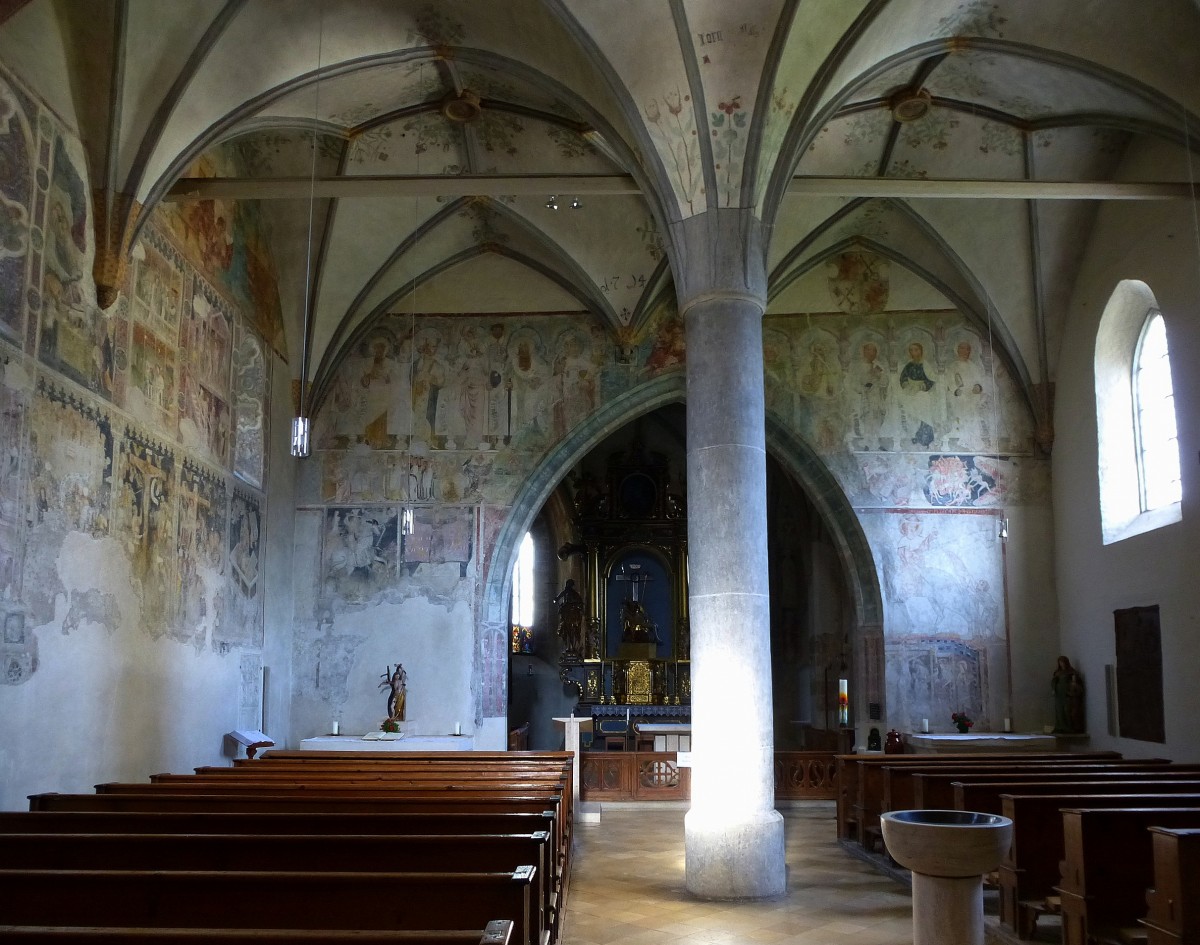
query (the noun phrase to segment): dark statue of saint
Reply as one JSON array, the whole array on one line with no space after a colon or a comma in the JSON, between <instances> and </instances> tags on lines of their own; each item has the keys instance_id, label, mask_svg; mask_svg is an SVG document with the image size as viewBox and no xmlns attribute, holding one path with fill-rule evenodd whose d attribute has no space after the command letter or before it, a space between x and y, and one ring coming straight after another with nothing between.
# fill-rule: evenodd
<instances>
[{"instance_id":1,"label":"dark statue of saint","mask_svg":"<svg viewBox=\"0 0 1200 945\"><path fill-rule=\"evenodd\" d=\"M583 598L576 589L574 579L568 579L562 591L553 601L559 608L558 633L567 654L582 657L585 644L585 615Z\"/></svg>"},{"instance_id":2,"label":"dark statue of saint","mask_svg":"<svg viewBox=\"0 0 1200 945\"><path fill-rule=\"evenodd\" d=\"M1082 676L1066 656L1060 656L1052 678L1052 687L1055 705L1055 722L1054 731L1058 733L1081 733L1085 732L1084 717L1084 686Z\"/></svg>"}]
</instances>

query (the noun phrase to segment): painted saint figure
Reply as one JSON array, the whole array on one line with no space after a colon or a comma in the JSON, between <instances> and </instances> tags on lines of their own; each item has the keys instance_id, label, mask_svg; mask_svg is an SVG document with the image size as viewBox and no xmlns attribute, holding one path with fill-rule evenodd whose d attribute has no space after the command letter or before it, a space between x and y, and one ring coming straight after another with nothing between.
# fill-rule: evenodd
<instances>
[{"instance_id":1,"label":"painted saint figure","mask_svg":"<svg viewBox=\"0 0 1200 945\"><path fill-rule=\"evenodd\" d=\"M908 344L909 361L904 365L899 378L900 394L898 400L899 415L898 422L899 430L903 437L916 446L927 449L939 438L936 429L938 425L938 409L933 392L936 383L928 376L924 362L924 345L918 341Z\"/></svg>"},{"instance_id":2,"label":"painted saint figure","mask_svg":"<svg viewBox=\"0 0 1200 945\"><path fill-rule=\"evenodd\" d=\"M972 346L968 340L961 340L956 347L956 359L948 369L949 383L947 393L947 407L953 426L954 434L958 436L961 445L977 448L990 445L987 411L991 404L986 376L981 364L971 358Z\"/></svg>"},{"instance_id":3,"label":"painted saint figure","mask_svg":"<svg viewBox=\"0 0 1200 945\"><path fill-rule=\"evenodd\" d=\"M880 439L887 413L888 377L884 367L878 360L879 350L876 342L866 341L861 346L861 359L851 366L847 374L847 392L850 397L852 413L852 432L854 445L862 449L875 449L881 446Z\"/></svg>"}]
</instances>

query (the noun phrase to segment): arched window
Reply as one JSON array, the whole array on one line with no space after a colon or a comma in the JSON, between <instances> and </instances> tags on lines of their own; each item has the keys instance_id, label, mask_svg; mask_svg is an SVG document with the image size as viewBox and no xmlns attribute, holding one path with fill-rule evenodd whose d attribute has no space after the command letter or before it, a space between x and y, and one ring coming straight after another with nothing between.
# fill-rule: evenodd
<instances>
[{"instance_id":1,"label":"arched window","mask_svg":"<svg viewBox=\"0 0 1200 945\"><path fill-rule=\"evenodd\" d=\"M1098 466L1102 539L1107 545L1181 520L1181 477L1172 382L1167 345L1166 327L1154 294L1146 284L1135 280L1120 281L1104 310L1096 337L1095 382L1098 436Z\"/></svg>"},{"instance_id":2,"label":"arched window","mask_svg":"<svg viewBox=\"0 0 1200 945\"><path fill-rule=\"evenodd\" d=\"M526 533L519 550L517 561L514 566L512 585L511 631L512 653L531 653L533 648L534 604L535 600L534 583L534 543L531 533Z\"/></svg>"},{"instance_id":3,"label":"arched window","mask_svg":"<svg viewBox=\"0 0 1200 945\"><path fill-rule=\"evenodd\" d=\"M1165 323L1160 312L1152 311L1143 326L1134 360L1133 383L1136 437L1141 510L1146 513L1181 501L1181 479L1175 406Z\"/></svg>"}]
</instances>

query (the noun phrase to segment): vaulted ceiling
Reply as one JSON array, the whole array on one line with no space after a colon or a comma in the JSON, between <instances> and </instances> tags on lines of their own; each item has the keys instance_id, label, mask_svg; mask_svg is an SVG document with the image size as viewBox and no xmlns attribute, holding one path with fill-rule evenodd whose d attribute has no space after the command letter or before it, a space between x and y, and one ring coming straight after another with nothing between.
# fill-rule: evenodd
<instances>
[{"instance_id":1,"label":"vaulted ceiling","mask_svg":"<svg viewBox=\"0 0 1200 945\"><path fill-rule=\"evenodd\" d=\"M307 373L318 392L355 336L386 312L591 312L619 338L634 339L656 309L673 302L671 223L720 207L750 208L769 226L770 313L813 311L815 281L830 258L854 245L888 258L910 307L957 307L991 331L1027 392L1053 379L1061 322L1099 198L1180 196L1181 188L1113 187L1151 159L1160 182L1190 182L1200 94L1200 12L1191 0L559 0L31 0L0 5L0 56L79 129L86 148L97 211L97 276L102 304L112 298L113 273L151 208L164 201L255 199L272 235L290 363L298 377L307 309L312 311Z\"/></svg>"}]
</instances>

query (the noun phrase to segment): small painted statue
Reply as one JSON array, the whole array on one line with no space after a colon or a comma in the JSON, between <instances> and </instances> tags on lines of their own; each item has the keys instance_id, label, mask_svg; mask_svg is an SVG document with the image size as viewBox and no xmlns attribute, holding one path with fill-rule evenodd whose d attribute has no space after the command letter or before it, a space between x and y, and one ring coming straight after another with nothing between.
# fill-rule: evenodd
<instances>
[{"instance_id":1,"label":"small painted statue","mask_svg":"<svg viewBox=\"0 0 1200 945\"><path fill-rule=\"evenodd\" d=\"M379 688L388 690L387 710L388 714L388 721L405 721L407 675L402 665L397 663L394 671L390 665L382 676Z\"/></svg>"}]
</instances>

